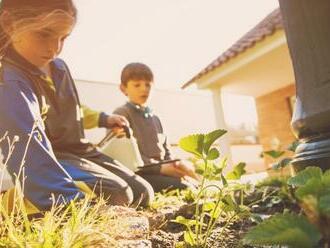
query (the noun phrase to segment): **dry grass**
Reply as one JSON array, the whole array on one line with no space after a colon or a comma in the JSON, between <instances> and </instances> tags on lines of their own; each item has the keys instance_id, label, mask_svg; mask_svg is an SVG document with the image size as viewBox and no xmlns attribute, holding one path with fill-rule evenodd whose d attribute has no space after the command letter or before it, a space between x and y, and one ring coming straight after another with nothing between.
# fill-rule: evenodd
<instances>
[{"instance_id":1,"label":"dry grass","mask_svg":"<svg viewBox=\"0 0 330 248\"><path fill-rule=\"evenodd\" d=\"M44 213L42 217L31 219L26 210L23 199L23 190L19 181L15 179L15 190L13 204L13 208L9 211L4 203L4 195L0 195L0 247L36 247L51 248L62 247L67 248L72 247L76 248L83 247L118 247L118 240L124 232L128 230L129 226L128 220L122 217L118 208L108 206L103 198L93 199L89 197L79 201L74 201L65 206L55 206L49 211ZM5 133L4 137L0 137L0 142L8 142L9 152L8 158L4 160L3 168L5 168L9 158L14 151L15 143L19 141L18 137L14 137L12 141L7 138ZM24 179L24 165L25 153L21 163L21 169L17 177L22 173ZM0 186L1 188L3 178L0 178ZM30 139L34 130L32 129ZM24 180L22 183L24 188ZM29 140L26 149L28 148Z\"/></svg>"},{"instance_id":2,"label":"dry grass","mask_svg":"<svg viewBox=\"0 0 330 248\"><path fill-rule=\"evenodd\" d=\"M0 231L0 246L3 247L117 247L117 240L128 227L129 223L125 223L125 218L121 218L118 209L107 206L104 200L100 199L95 203L91 204L91 200L87 199L77 202L73 202L65 208L63 206L59 207L55 207L50 211L45 213L43 217L30 220L26 218L26 214L22 209L18 212L8 214L2 207L0 211L2 217Z\"/></svg>"}]
</instances>

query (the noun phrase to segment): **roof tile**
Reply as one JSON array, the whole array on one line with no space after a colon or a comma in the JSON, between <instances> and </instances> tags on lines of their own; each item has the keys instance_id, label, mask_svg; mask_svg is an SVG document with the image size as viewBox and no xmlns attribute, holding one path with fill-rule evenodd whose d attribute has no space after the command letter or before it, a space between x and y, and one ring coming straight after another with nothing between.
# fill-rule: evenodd
<instances>
[{"instance_id":1,"label":"roof tile","mask_svg":"<svg viewBox=\"0 0 330 248\"><path fill-rule=\"evenodd\" d=\"M205 68L195 76L183 85L182 88L185 88L204 75L219 67L228 61L232 58L243 52L257 43L274 33L278 29L282 29L283 27L281 14L279 8L272 12L251 30L248 32L240 39L221 55Z\"/></svg>"}]
</instances>

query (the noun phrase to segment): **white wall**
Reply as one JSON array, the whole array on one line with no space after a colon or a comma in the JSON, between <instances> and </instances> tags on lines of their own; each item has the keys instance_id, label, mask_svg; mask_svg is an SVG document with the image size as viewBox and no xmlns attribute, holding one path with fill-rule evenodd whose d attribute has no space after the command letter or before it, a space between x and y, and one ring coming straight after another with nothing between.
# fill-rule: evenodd
<instances>
[{"instance_id":1,"label":"white wall","mask_svg":"<svg viewBox=\"0 0 330 248\"><path fill-rule=\"evenodd\" d=\"M193 92L185 91L180 89L176 90L159 90L155 88L152 93L150 101L150 105L153 110L161 119L166 133L168 134L170 142L174 144L178 142L179 138L188 134L209 132L216 128L213 107L212 98L208 93L202 92ZM76 83L80 97L81 102L92 108L110 113L112 112L112 110L126 102L126 98L120 91L118 85L109 83L95 82L89 82L81 80L76 80ZM104 134L104 130L100 129L87 132L88 138L94 142L98 141Z\"/></svg>"}]
</instances>

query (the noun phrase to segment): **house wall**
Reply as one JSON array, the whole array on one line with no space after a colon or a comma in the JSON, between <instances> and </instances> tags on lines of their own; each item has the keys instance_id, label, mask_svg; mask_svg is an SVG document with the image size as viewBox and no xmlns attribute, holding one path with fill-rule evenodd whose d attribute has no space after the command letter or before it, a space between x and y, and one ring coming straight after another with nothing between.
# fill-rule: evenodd
<instances>
[{"instance_id":1,"label":"house wall","mask_svg":"<svg viewBox=\"0 0 330 248\"><path fill-rule=\"evenodd\" d=\"M295 84L290 84L292 85L287 86L268 94L264 95L260 97L256 98L256 105L258 116L258 122L260 142L262 146L264 151L274 149L274 145L279 140L281 147L285 149L288 145L294 141L294 136L291 130L290 122L291 122L292 111L290 105L290 97L295 95ZM266 169L271 162L274 162L269 158L265 157L265 163Z\"/></svg>"}]
</instances>

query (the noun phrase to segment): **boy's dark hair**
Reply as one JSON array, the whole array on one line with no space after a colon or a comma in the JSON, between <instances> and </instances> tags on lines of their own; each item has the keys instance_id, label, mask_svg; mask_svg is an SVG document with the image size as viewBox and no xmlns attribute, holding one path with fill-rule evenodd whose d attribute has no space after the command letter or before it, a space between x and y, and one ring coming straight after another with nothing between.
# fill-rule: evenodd
<instances>
[{"instance_id":1,"label":"boy's dark hair","mask_svg":"<svg viewBox=\"0 0 330 248\"><path fill-rule=\"evenodd\" d=\"M122 71L121 76L121 84L126 86L128 81L133 80L144 80L150 82L154 81L153 80L153 74L150 68L146 65L142 63L129 63L131 64L127 64Z\"/></svg>"}]
</instances>

